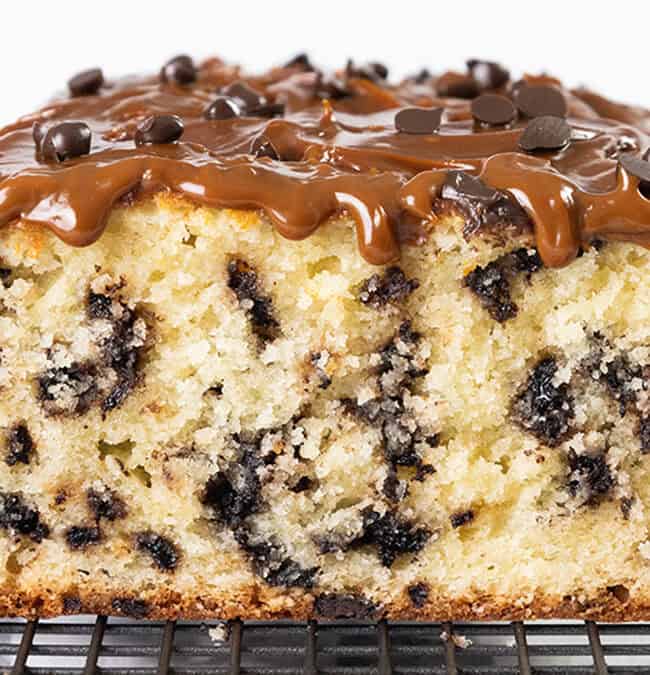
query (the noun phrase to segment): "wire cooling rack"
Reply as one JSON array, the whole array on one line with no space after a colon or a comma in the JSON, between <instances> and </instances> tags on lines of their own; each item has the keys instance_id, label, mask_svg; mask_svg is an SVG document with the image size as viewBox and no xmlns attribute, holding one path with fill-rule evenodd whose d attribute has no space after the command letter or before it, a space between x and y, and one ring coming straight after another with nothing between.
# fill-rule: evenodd
<instances>
[{"instance_id":1,"label":"wire cooling rack","mask_svg":"<svg viewBox=\"0 0 650 675\"><path fill-rule=\"evenodd\" d=\"M327 623L251 622L241 623L152 622L111 619L101 616L37 622L0 621L0 672L15 675L41 674L72 675L200 675L214 674L251 675L505 675L517 673L521 675L602 675L650 673L650 625L561 622L457 624L331 622Z\"/></svg>"}]
</instances>

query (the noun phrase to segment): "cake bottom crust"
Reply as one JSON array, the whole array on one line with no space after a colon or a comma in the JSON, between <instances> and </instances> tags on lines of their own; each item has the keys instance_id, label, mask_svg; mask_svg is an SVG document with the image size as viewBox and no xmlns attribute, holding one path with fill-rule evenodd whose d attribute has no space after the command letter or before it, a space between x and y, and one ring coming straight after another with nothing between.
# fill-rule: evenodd
<instances>
[{"instance_id":1,"label":"cake bottom crust","mask_svg":"<svg viewBox=\"0 0 650 675\"><path fill-rule=\"evenodd\" d=\"M499 596L478 593L465 598L448 596L431 588L426 604L418 610L407 599L390 603L369 610L349 611L349 603L344 613L325 616L319 611L317 600L313 594L291 591L285 595L271 594L261 585L253 585L245 589L208 596L201 594L185 595L172 591L134 594L132 587L108 594L92 592L78 594L77 590L64 594L46 589L20 592L9 588L0 589L0 616L34 618L52 618L66 614L92 614L125 616L137 619L164 620L232 620L236 619L249 620L321 620L342 619L445 622L472 621L511 621L553 619L591 620L605 622L650 621L650 598L637 596L632 599L622 599L610 591L591 597L556 596L539 592L526 598Z\"/></svg>"}]
</instances>

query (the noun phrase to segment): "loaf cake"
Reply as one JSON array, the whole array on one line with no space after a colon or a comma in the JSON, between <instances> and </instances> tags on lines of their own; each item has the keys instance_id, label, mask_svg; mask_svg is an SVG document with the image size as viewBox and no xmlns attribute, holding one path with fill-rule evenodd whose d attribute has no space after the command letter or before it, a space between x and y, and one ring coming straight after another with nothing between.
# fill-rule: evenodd
<instances>
[{"instance_id":1,"label":"loaf cake","mask_svg":"<svg viewBox=\"0 0 650 675\"><path fill-rule=\"evenodd\" d=\"M110 80L98 69L81 72L49 105L0 132L0 614L24 616L94 613L153 618L504 619L559 617L650 620L650 162L650 113L540 75L515 79L499 64L472 59L465 70L434 76L425 70L396 83L381 63L349 63L338 72L323 72L302 55L257 77L214 58L198 65L189 56L174 57L154 76Z\"/></svg>"}]
</instances>

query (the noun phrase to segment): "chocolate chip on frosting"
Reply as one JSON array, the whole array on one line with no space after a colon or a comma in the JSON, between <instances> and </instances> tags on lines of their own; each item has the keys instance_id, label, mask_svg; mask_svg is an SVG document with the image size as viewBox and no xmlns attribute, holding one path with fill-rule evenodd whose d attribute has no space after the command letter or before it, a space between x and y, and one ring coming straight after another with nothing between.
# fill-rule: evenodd
<instances>
[{"instance_id":1,"label":"chocolate chip on frosting","mask_svg":"<svg viewBox=\"0 0 650 675\"><path fill-rule=\"evenodd\" d=\"M562 118L566 117L568 111L566 101L562 93L555 87L544 85L529 85L524 83L515 90L515 103L520 112L525 116L531 118L546 116L553 116Z\"/></svg>"},{"instance_id":2,"label":"chocolate chip on frosting","mask_svg":"<svg viewBox=\"0 0 650 675\"><path fill-rule=\"evenodd\" d=\"M311 62L307 53L303 52L296 55L284 64L284 68L300 68L305 71L311 71L315 70L315 69Z\"/></svg>"},{"instance_id":3,"label":"chocolate chip on frosting","mask_svg":"<svg viewBox=\"0 0 650 675\"><path fill-rule=\"evenodd\" d=\"M267 158L275 160L280 160L280 155L270 140L263 135L261 135L255 138L251 146L251 154L258 158Z\"/></svg>"},{"instance_id":4,"label":"chocolate chip on frosting","mask_svg":"<svg viewBox=\"0 0 650 675\"><path fill-rule=\"evenodd\" d=\"M619 158L619 165L629 174L639 179L648 186L650 186L650 162L637 156L628 153L624 153Z\"/></svg>"},{"instance_id":5,"label":"chocolate chip on frosting","mask_svg":"<svg viewBox=\"0 0 650 675\"><path fill-rule=\"evenodd\" d=\"M384 64L377 62L370 62L360 65L356 65L350 58L346 65L346 76L349 78L356 78L367 79L376 82L384 80L388 77L388 69Z\"/></svg>"},{"instance_id":6,"label":"chocolate chip on frosting","mask_svg":"<svg viewBox=\"0 0 650 675\"><path fill-rule=\"evenodd\" d=\"M436 90L439 96L446 97L466 99L471 99L479 95L479 88L475 80L469 75L452 72L448 72L441 76L436 83Z\"/></svg>"},{"instance_id":7,"label":"chocolate chip on frosting","mask_svg":"<svg viewBox=\"0 0 650 675\"><path fill-rule=\"evenodd\" d=\"M398 112L395 117L395 125L398 131L410 134L434 134L439 128L441 123L443 108L414 108L406 108Z\"/></svg>"},{"instance_id":8,"label":"chocolate chip on frosting","mask_svg":"<svg viewBox=\"0 0 650 675\"><path fill-rule=\"evenodd\" d=\"M241 81L237 81L220 89L220 93L225 96L236 99L245 112L245 114L252 114L257 110L267 106L267 101L266 97L248 85Z\"/></svg>"},{"instance_id":9,"label":"chocolate chip on frosting","mask_svg":"<svg viewBox=\"0 0 650 675\"><path fill-rule=\"evenodd\" d=\"M187 55L179 55L169 60L161 69L160 77L163 82L174 83L181 85L186 85L194 82L197 78L197 70L191 57Z\"/></svg>"},{"instance_id":10,"label":"chocolate chip on frosting","mask_svg":"<svg viewBox=\"0 0 650 675\"><path fill-rule=\"evenodd\" d=\"M512 121L516 115L516 109L510 100L503 96L495 94L484 94L473 100L471 107L472 114L475 120L481 123L492 125L505 125Z\"/></svg>"},{"instance_id":11,"label":"chocolate chip on frosting","mask_svg":"<svg viewBox=\"0 0 650 675\"><path fill-rule=\"evenodd\" d=\"M562 118L548 115L547 116L537 117L530 121L519 140L519 144L520 148L528 152L556 150L560 149L567 145L571 138L571 128Z\"/></svg>"},{"instance_id":12,"label":"chocolate chip on frosting","mask_svg":"<svg viewBox=\"0 0 650 675\"><path fill-rule=\"evenodd\" d=\"M241 115L241 109L237 102L232 98L225 96L218 96L213 102L208 105L204 111L204 118L211 120L223 120L238 117Z\"/></svg>"},{"instance_id":13,"label":"chocolate chip on frosting","mask_svg":"<svg viewBox=\"0 0 650 675\"><path fill-rule=\"evenodd\" d=\"M135 136L135 142L138 146L150 144L166 144L171 143L179 139L183 133L184 127L182 120L177 115L152 115L139 124Z\"/></svg>"},{"instance_id":14,"label":"chocolate chip on frosting","mask_svg":"<svg viewBox=\"0 0 650 675\"><path fill-rule=\"evenodd\" d=\"M68 82L68 87L72 96L77 96L92 95L96 94L104 83L104 79L102 70L98 68L93 68L79 73L72 77Z\"/></svg>"},{"instance_id":15,"label":"chocolate chip on frosting","mask_svg":"<svg viewBox=\"0 0 650 675\"><path fill-rule=\"evenodd\" d=\"M45 161L61 162L88 154L91 147L91 130L85 122L63 122L49 128L40 142L40 153ZM36 131L36 126L33 133L35 140L42 130Z\"/></svg>"},{"instance_id":16,"label":"chocolate chip on frosting","mask_svg":"<svg viewBox=\"0 0 650 675\"><path fill-rule=\"evenodd\" d=\"M509 71L504 68L499 64L494 62L475 59L467 60L467 66L469 73L482 90L490 90L497 89L505 85L509 80L510 76Z\"/></svg>"}]
</instances>

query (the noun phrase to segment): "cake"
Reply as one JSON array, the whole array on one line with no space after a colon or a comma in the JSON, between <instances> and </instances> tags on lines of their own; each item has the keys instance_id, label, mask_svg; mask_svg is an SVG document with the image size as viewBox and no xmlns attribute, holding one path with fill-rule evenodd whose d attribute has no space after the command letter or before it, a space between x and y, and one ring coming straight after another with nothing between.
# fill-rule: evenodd
<instances>
[{"instance_id":1,"label":"cake","mask_svg":"<svg viewBox=\"0 0 650 675\"><path fill-rule=\"evenodd\" d=\"M433 76L427 70L394 84L382 63L353 64L331 74L320 70L303 55L256 77L214 58L198 65L185 55L170 60L156 76L110 80L98 69L81 72L49 105L0 131L0 614L31 617L92 612L145 618L326 618L465 620L564 617L610 620L650 620L650 162L650 113L540 75L515 79L498 63L470 60L465 71Z\"/></svg>"}]
</instances>

